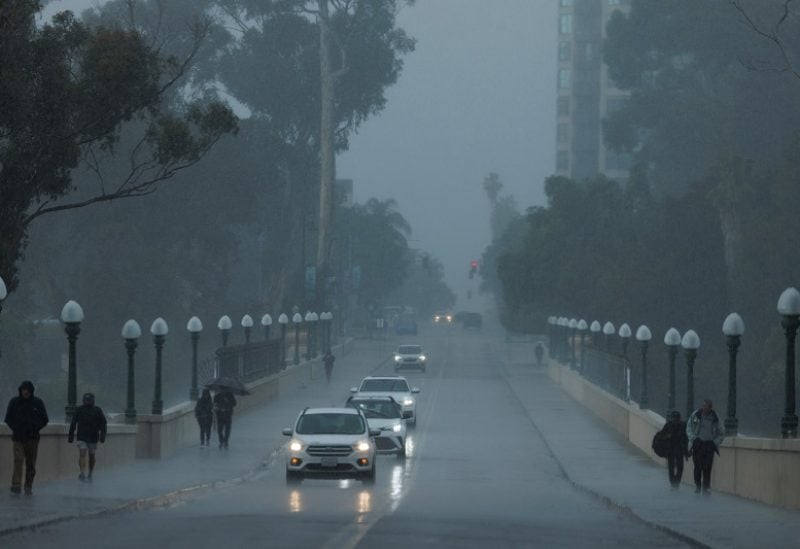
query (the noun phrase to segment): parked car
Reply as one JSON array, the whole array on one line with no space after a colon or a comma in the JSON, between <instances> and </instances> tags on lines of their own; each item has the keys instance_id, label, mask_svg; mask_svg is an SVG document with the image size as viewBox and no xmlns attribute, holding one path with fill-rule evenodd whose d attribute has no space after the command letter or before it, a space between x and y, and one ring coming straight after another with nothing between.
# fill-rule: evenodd
<instances>
[{"instance_id":1,"label":"parked car","mask_svg":"<svg viewBox=\"0 0 800 549\"><path fill-rule=\"evenodd\" d=\"M407 431L405 421L402 416L402 407L390 396L374 396L368 397L350 396L345 404L349 407L360 409L366 418L370 428L381 431L374 439L377 454L392 453L402 457L406 456L405 443Z\"/></svg>"},{"instance_id":2,"label":"parked car","mask_svg":"<svg viewBox=\"0 0 800 549\"><path fill-rule=\"evenodd\" d=\"M286 428L282 431L284 435L292 437L288 445L286 464L286 482L298 481L307 476L330 477L351 477L374 483L376 471L375 459L376 451L375 444L372 438L380 435L379 429L371 429L365 416L359 408L345 407L341 408L306 408L299 415L293 428Z\"/></svg>"},{"instance_id":3,"label":"parked car","mask_svg":"<svg viewBox=\"0 0 800 549\"><path fill-rule=\"evenodd\" d=\"M402 368L417 368L424 372L427 364L427 357L424 353L421 345L407 345L399 345L394 354L394 370L397 371Z\"/></svg>"},{"instance_id":4,"label":"parked car","mask_svg":"<svg viewBox=\"0 0 800 549\"><path fill-rule=\"evenodd\" d=\"M397 376L369 376L362 379L358 387L351 387L350 392L360 397L369 396L391 396L397 402L401 404L402 408L403 418L408 420L412 425L416 425L417 416L416 413L416 400L415 395L421 392L419 388L410 388L405 377Z\"/></svg>"}]
</instances>

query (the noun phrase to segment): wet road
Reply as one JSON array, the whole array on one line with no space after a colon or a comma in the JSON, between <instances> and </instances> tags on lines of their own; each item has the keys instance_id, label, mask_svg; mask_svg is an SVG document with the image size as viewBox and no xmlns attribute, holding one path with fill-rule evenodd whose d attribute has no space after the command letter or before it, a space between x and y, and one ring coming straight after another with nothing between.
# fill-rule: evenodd
<instances>
[{"instance_id":1,"label":"wet road","mask_svg":"<svg viewBox=\"0 0 800 549\"><path fill-rule=\"evenodd\" d=\"M525 410L512 389L509 368L535 368L521 363L498 333L463 332L459 327L431 327L417 339L425 346L430 362L427 372L403 371L412 386L420 387L417 428L410 429L407 459L379 456L376 484L368 486L353 480L305 480L299 485L285 485L282 453L264 457L268 465L241 482L200 492L162 508L119 513L52 526L4 539L10 544L33 543L37 547L81 547L89 540L102 547L323 547L327 548L414 547L681 547L683 542L642 523L573 487L563 474L558 461L541 436L535 415ZM288 427L302 406L331 404L298 400L296 411L286 418ZM377 369L375 373L392 373L388 364ZM540 371L542 385L547 377Z\"/></svg>"}]
</instances>

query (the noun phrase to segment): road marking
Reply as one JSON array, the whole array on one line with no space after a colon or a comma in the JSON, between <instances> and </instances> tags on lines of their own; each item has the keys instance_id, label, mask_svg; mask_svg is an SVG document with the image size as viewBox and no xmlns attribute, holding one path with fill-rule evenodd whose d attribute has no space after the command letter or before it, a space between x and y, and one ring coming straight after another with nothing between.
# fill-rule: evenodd
<instances>
[{"instance_id":1,"label":"road marking","mask_svg":"<svg viewBox=\"0 0 800 549\"><path fill-rule=\"evenodd\" d=\"M353 549L361 542L375 524L387 515L393 514L396 510L416 475L416 458L411 458L406 461L401 489L396 492L391 492L387 501L370 513L359 514L352 522L344 527L334 536L321 545L323 549ZM451 341L449 337L445 339L446 347L445 358L439 363L438 374L432 379L436 381L430 394L426 393L426 412L421 421L416 424L414 430L415 455L421 446L423 448L427 433L427 427L433 414L431 412L438 399L439 391L446 367L450 363ZM423 431L418 436L419 431Z\"/></svg>"}]
</instances>

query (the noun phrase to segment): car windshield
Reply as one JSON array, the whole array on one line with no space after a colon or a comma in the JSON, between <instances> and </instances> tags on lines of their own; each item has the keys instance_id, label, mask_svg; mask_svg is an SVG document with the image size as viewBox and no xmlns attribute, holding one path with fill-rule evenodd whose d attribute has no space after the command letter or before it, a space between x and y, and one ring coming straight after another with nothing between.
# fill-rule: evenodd
<instances>
[{"instance_id":1,"label":"car windshield","mask_svg":"<svg viewBox=\"0 0 800 549\"><path fill-rule=\"evenodd\" d=\"M315 413L313 414L305 414L300 417L295 431L299 434L326 434L355 435L364 433L365 429L364 423L362 417L354 414L338 413Z\"/></svg>"},{"instance_id":2,"label":"car windshield","mask_svg":"<svg viewBox=\"0 0 800 549\"><path fill-rule=\"evenodd\" d=\"M421 346L417 345L404 345L398 347L398 354L420 354L422 351Z\"/></svg>"},{"instance_id":3,"label":"car windshield","mask_svg":"<svg viewBox=\"0 0 800 549\"><path fill-rule=\"evenodd\" d=\"M387 419L397 419L401 418L400 411L396 403L388 401L356 400L352 400L348 403L351 407L360 408L368 419L372 418Z\"/></svg>"},{"instance_id":4,"label":"car windshield","mask_svg":"<svg viewBox=\"0 0 800 549\"><path fill-rule=\"evenodd\" d=\"M407 382L403 379L369 379L363 381L360 391L365 392L408 392L409 390Z\"/></svg>"}]
</instances>

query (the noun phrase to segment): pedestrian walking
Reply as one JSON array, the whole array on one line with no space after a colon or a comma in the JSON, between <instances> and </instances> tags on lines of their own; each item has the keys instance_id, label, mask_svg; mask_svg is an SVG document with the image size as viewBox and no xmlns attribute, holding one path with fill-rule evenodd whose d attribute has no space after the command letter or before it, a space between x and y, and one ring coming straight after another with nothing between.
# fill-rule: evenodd
<instances>
[{"instance_id":1,"label":"pedestrian walking","mask_svg":"<svg viewBox=\"0 0 800 549\"><path fill-rule=\"evenodd\" d=\"M541 342L537 342L536 346L535 344L534 352L536 360L538 366L541 366L542 364L544 352L544 348Z\"/></svg>"},{"instance_id":2,"label":"pedestrian walking","mask_svg":"<svg viewBox=\"0 0 800 549\"><path fill-rule=\"evenodd\" d=\"M101 408L95 405L95 396L91 393L85 393L82 398L82 406L77 408L70 424L68 435L68 443L74 443L77 429L77 445L79 452L79 480L83 482L92 482L93 472L96 462L96 452L98 443L105 443L107 431L107 420ZM87 468L87 457L88 459L88 471Z\"/></svg>"},{"instance_id":3,"label":"pedestrian walking","mask_svg":"<svg viewBox=\"0 0 800 549\"><path fill-rule=\"evenodd\" d=\"M330 383L333 369L335 360L335 356L328 350L323 358L325 372L327 383Z\"/></svg>"},{"instance_id":4,"label":"pedestrian walking","mask_svg":"<svg viewBox=\"0 0 800 549\"><path fill-rule=\"evenodd\" d=\"M703 492L706 496L710 494L711 473L715 453L719 455L719 448L724 438L720 425L719 417L713 409L713 404L711 400L705 399L702 407L692 413L687 422L686 431L688 439L688 445L693 459L694 469L694 480L696 487L695 493Z\"/></svg>"},{"instance_id":5,"label":"pedestrian walking","mask_svg":"<svg viewBox=\"0 0 800 549\"><path fill-rule=\"evenodd\" d=\"M664 450L667 461L668 476L672 489L678 489L682 478L684 466L684 460L688 459L689 455L688 446L688 439L686 429L686 423L682 420L680 412L676 411L670 411L667 417L667 421L662 429L657 436Z\"/></svg>"},{"instance_id":6,"label":"pedestrian walking","mask_svg":"<svg viewBox=\"0 0 800 549\"><path fill-rule=\"evenodd\" d=\"M18 389L19 396L12 398L9 402L5 418L5 422L12 431L13 451L13 469L11 485L11 492L15 494L21 494L23 463L25 467L25 477L24 490L27 495L32 494L32 486L35 475L35 466L37 457L40 430L48 424L49 420L44 403L40 398L34 396L34 384L30 381L23 381Z\"/></svg>"},{"instance_id":7,"label":"pedestrian walking","mask_svg":"<svg viewBox=\"0 0 800 549\"><path fill-rule=\"evenodd\" d=\"M234 396L228 389L223 389L214 396L214 410L215 408L218 431L219 447L227 449L231 430L233 410L236 405L236 401Z\"/></svg>"},{"instance_id":8,"label":"pedestrian walking","mask_svg":"<svg viewBox=\"0 0 800 549\"><path fill-rule=\"evenodd\" d=\"M214 404L209 389L203 389L202 394L195 407L195 416L200 429L201 443L201 447L210 445L210 437L213 421L213 412Z\"/></svg>"}]
</instances>

